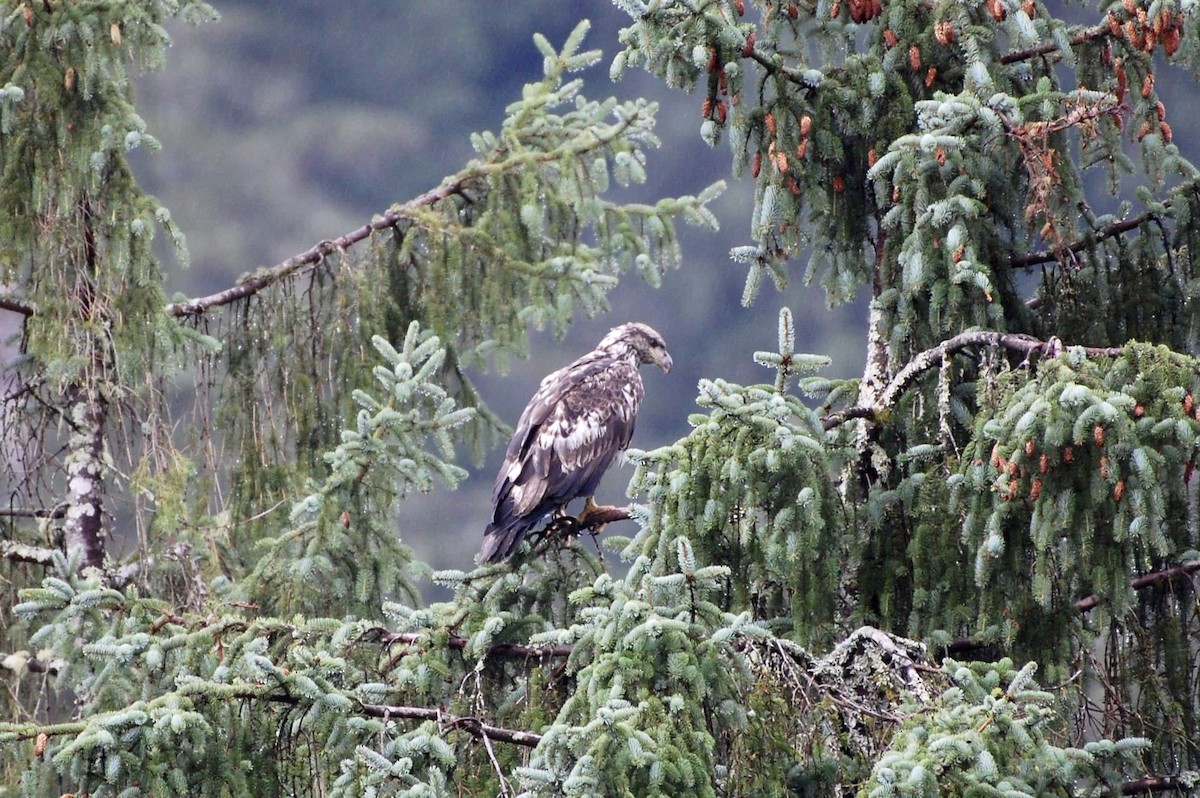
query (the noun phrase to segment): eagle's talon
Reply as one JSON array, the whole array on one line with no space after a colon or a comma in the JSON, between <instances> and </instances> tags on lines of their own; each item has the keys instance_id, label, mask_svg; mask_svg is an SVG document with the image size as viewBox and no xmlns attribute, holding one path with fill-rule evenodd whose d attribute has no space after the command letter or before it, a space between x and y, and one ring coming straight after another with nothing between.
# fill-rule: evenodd
<instances>
[{"instance_id":1,"label":"eagle's talon","mask_svg":"<svg viewBox=\"0 0 1200 798\"><path fill-rule=\"evenodd\" d=\"M607 524L607 522L603 522L598 524L590 524L589 521L593 516L606 513L617 510L616 506L608 505L597 505L593 497L588 497L584 508L578 517L578 524L581 529L589 529L593 535L599 535Z\"/></svg>"}]
</instances>

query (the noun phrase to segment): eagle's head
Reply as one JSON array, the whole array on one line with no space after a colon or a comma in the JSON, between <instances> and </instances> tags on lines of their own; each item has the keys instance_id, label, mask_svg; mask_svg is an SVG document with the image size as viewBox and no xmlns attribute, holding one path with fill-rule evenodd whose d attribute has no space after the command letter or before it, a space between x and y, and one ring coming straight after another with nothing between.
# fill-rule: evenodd
<instances>
[{"instance_id":1,"label":"eagle's head","mask_svg":"<svg viewBox=\"0 0 1200 798\"><path fill-rule=\"evenodd\" d=\"M598 349L623 357L635 357L639 364L652 363L659 366L664 373L670 372L673 360L666 349L664 339L656 330L643 323L632 322L615 327L600 342Z\"/></svg>"}]
</instances>

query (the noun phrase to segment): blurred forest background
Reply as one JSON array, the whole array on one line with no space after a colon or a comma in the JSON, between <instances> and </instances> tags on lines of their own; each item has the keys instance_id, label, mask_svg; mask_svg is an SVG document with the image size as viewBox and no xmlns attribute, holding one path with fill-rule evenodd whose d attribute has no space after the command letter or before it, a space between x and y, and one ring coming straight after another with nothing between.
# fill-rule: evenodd
<instances>
[{"instance_id":1,"label":"blurred forest background","mask_svg":"<svg viewBox=\"0 0 1200 798\"><path fill-rule=\"evenodd\" d=\"M219 0L220 26L195 28L176 23L166 70L140 79L137 106L164 149L158 154L133 153L142 184L166 205L187 235L193 265L170 276L167 291L194 297L219 290L243 275L359 227L375 215L434 186L474 156L467 136L473 131L498 129L506 105L520 97L522 86L541 77L541 58L530 37L540 31L557 46L582 17L594 23L584 47L604 50L603 64L583 74L589 97L649 98L661 104L658 133L666 146L650 155L647 182L632 196L651 202L665 195L697 193L715 180L726 179L730 188L713 206L723 225L719 234L681 226L685 266L655 291L631 275L611 295L611 313L578 321L561 342L547 329L534 336L530 358L478 380L485 402L511 426L543 376L589 350L610 327L628 320L644 320L662 331L676 362L670 375L646 374L647 394L632 445L641 449L666 444L685 435L699 377L721 377L745 384L769 381L774 375L751 361L754 350L775 348L777 311L784 304L795 312L799 350L833 357L827 377L857 376L863 370L865 302L827 311L823 290L794 281L784 292L764 291L749 309L740 305L746 270L729 259L729 248L748 243L753 179L730 179L728 148L711 149L699 139L701 97L671 91L639 70L614 85L605 68L618 49L617 34L630 20L607 0L423 1L381 3L374 0ZM399 531L406 543L435 568L470 568L490 509L490 487L503 452L497 446L483 463L463 462L473 477L453 494L443 489L405 502ZM612 469L599 500L620 505L632 468Z\"/></svg>"}]
</instances>

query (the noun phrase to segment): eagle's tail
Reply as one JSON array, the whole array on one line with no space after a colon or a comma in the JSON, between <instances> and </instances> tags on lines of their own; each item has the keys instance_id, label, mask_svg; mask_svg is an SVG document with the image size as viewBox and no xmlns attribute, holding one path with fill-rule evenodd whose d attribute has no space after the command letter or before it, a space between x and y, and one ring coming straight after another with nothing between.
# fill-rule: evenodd
<instances>
[{"instance_id":1,"label":"eagle's tail","mask_svg":"<svg viewBox=\"0 0 1200 798\"><path fill-rule=\"evenodd\" d=\"M530 525L522 518L508 520L506 523L490 523L484 533L484 540L479 559L481 563L494 563L502 561L511 555L516 549Z\"/></svg>"}]
</instances>

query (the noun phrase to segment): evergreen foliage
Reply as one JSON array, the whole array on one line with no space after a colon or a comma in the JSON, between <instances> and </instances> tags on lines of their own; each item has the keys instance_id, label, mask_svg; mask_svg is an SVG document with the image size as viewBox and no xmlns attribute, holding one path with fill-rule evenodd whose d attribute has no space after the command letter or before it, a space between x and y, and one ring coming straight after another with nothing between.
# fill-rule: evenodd
<instances>
[{"instance_id":1,"label":"evergreen foliage","mask_svg":"<svg viewBox=\"0 0 1200 798\"><path fill-rule=\"evenodd\" d=\"M775 376L757 385L702 379L690 433L672 446L634 453L632 536L605 538L625 564L620 573L563 519L504 563L431 574L395 532L395 507L410 494L461 480L457 457L502 433L468 375L525 353L527 331L603 311L610 288L631 271L653 286L681 260L674 223L716 224L708 205L722 187L649 205L616 200L616 190L645 180L646 149L656 145L653 103L587 100L574 73L600 61L579 24L560 50L538 35L545 75L510 106L500 131L475 136L476 158L436 188L215 295L166 301L151 233L161 226L183 247L167 213L135 185L123 152L152 140L132 109L126 64L159 65L166 17L213 18L204 3L24 0L0 18L0 311L22 318L17 357L3 371L4 576L13 600L3 614L10 683L0 735L3 795L567 795L1109 795L1151 789L1195 794L1200 760L1197 448L1195 169L1177 148L1153 76L1198 65L1197 8L1188 2L1127 0L1098 10L1092 27L1070 26L1036 1L817 0L814 4L618 0L631 18L611 73L641 66L684 91L702 87L700 135L732 145L734 170L757 181L749 244L731 253L747 266L746 303L804 255L833 302L871 293L864 377L841 382L814 375L827 361L799 352L790 311L778 313L778 350L753 354ZM166 398L190 378L196 402L179 413ZM450 601L423 604L425 578L452 589ZM109 536L138 543L121 559Z\"/></svg>"},{"instance_id":2,"label":"evergreen foliage","mask_svg":"<svg viewBox=\"0 0 1200 798\"><path fill-rule=\"evenodd\" d=\"M864 791L867 797L960 795L997 796L1075 796L1104 795L1120 788L1121 759L1132 760L1147 741L1134 738L1089 742L1081 748L1061 748L1048 741L1047 728L1054 720L1053 697L1031 680L1037 667L1031 662L1018 671L1007 658L993 665L977 663L967 667L947 658L942 668L954 683L932 702L929 712L901 725L885 754L878 760Z\"/></svg>"}]
</instances>

